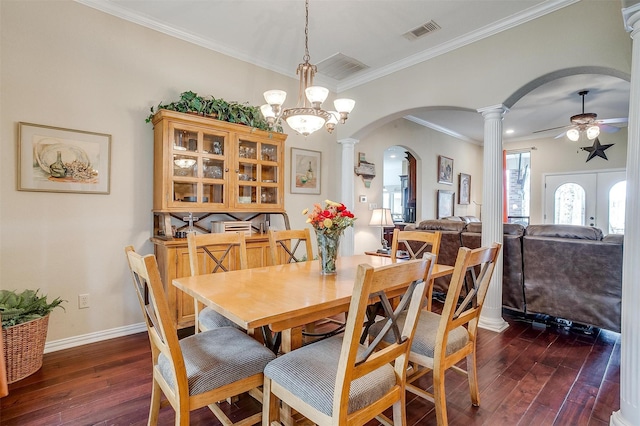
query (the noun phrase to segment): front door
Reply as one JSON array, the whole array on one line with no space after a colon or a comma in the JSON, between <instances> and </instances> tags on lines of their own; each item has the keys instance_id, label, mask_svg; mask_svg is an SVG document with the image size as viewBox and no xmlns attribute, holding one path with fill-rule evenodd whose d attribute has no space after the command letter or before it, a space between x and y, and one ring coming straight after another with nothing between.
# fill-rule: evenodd
<instances>
[{"instance_id":1,"label":"front door","mask_svg":"<svg viewBox=\"0 0 640 426\"><path fill-rule=\"evenodd\" d=\"M568 224L594 226L600 228L606 234L610 232L609 222L610 208L610 191L615 184L626 179L626 173L622 170L612 172L583 173L569 174L550 174L545 176L545 209L544 222L551 224Z\"/></svg>"}]
</instances>

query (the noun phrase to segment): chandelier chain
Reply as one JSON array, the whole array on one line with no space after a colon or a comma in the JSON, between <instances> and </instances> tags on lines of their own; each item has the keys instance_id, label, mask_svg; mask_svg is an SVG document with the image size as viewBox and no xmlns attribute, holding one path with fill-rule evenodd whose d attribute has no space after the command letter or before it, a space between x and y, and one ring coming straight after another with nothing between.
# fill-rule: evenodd
<instances>
[{"instance_id":1,"label":"chandelier chain","mask_svg":"<svg viewBox=\"0 0 640 426\"><path fill-rule=\"evenodd\" d=\"M305 3L305 53L303 57L304 62L307 63L309 62L310 58L308 46L308 36L309 14L309 0L306 0Z\"/></svg>"}]
</instances>

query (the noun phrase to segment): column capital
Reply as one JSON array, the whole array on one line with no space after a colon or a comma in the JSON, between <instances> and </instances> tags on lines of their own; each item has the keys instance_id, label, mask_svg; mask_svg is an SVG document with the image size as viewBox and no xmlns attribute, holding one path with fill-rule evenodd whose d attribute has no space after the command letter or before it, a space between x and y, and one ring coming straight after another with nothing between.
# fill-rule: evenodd
<instances>
[{"instance_id":1,"label":"column capital","mask_svg":"<svg viewBox=\"0 0 640 426\"><path fill-rule=\"evenodd\" d=\"M497 113L501 116L505 114L509 111L509 108L502 104L498 104L496 105L490 106L477 109L477 112L481 113L485 118L491 118L490 116Z\"/></svg>"},{"instance_id":2,"label":"column capital","mask_svg":"<svg viewBox=\"0 0 640 426\"><path fill-rule=\"evenodd\" d=\"M343 139L337 140L338 145L339 144L346 145L354 145L358 143L359 143L359 141L358 139L350 138L345 138Z\"/></svg>"},{"instance_id":3,"label":"column capital","mask_svg":"<svg viewBox=\"0 0 640 426\"><path fill-rule=\"evenodd\" d=\"M632 37L640 31L640 3L622 9L622 13L626 31L628 32L632 32L631 37Z\"/></svg>"}]
</instances>

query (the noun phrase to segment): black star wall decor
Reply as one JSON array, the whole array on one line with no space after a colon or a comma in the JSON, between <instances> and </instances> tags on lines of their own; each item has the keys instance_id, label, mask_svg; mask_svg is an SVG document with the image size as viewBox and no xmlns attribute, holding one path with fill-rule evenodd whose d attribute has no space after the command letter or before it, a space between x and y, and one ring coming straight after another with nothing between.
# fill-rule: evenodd
<instances>
[{"instance_id":1,"label":"black star wall decor","mask_svg":"<svg viewBox=\"0 0 640 426\"><path fill-rule=\"evenodd\" d=\"M598 156L608 161L608 159L604 151L615 144L611 144L601 145L599 139L596 137L594 140L593 145L589 147L590 146L584 147L579 147L583 150L589 152L586 162L590 161L592 159L596 156Z\"/></svg>"}]
</instances>

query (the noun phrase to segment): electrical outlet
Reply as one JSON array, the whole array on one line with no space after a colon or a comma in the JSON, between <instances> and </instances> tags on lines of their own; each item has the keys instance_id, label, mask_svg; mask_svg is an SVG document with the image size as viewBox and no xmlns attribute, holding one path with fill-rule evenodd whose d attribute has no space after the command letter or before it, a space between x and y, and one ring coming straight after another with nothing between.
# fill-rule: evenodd
<instances>
[{"instance_id":1,"label":"electrical outlet","mask_svg":"<svg viewBox=\"0 0 640 426\"><path fill-rule=\"evenodd\" d=\"M377 208L377 203L369 203L369 210L373 210Z\"/></svg>"},{"instance_id":2,"label":"electrical outlet","mask_svg":"<svg viewBox=\"0 0 640 426\"><path fill-rule=\"evenodd\" d=\"M78 297L78 308L80 309L89 308L90 304L89 294L79 294Z\"/></svg>"}]
</instances>

